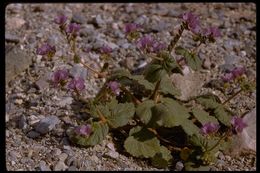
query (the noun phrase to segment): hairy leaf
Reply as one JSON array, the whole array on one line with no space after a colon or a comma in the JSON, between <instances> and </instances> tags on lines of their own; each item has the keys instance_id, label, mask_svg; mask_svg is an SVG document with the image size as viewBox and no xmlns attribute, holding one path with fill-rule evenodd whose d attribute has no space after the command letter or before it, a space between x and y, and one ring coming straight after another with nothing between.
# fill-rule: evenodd
<instances>
[{"instance_id":1,"label":"hairy leaf","mask_svg":"<svg viewBox=\"0 0 260 173\"><path fill-rule=\"evenodd\" d=\"M205 111L195 107L195 108L192 109L192 112L193 114L201 124L204 124L208 122L212 122L218 124L218 120L214 117L213 116L209 116L209 114Z\"/></svg>"},{"instance_id":2,"label":"hairy leaf","mask_svg":"<svg viewBox=\"0 0 260 173\"><path fill-rule=\"evenodd\" d=\"M70 133L69 136L70 140L77 144L84 146L93 146L102 142L105 138L109 131L108 125L106 124L101 124L97 122L94 122L92 125L92 133L89 137L85 137L78 135L74 132Z\"/></svg>"},{"instance_id":3,"label":"hairy leaf","mask_svg":"<svg viewBox=\"0 0 260 173\"><path fill-rule=\"evenodd\" d=\"M145 79L149 81L150 82L154 83L161 79L165 74L166 76L166 71L164 70L160 64L150 64L146 69L144 73L145 77Z\"/></svg>"},{"instance_id":4,"label":"hairy leaf","mask_svg":"<svg viewBox=\"0 0 260 173\"><path fill-rule=\"evenodd\" d=\"M171 77L165 76L161 81L160 88L161 92L165 94L170 94L174 96L180 96L181 94L180 90L175 87L172 82L170 78Z\"/></svg>"},{"instance_id":5,"label":"hairy leaf","mask_svg":"<svg viewBox=\"0 0 260 173\"><path fill-rule=\"evenodd\" d=\"M216 95L212 94L205 94L207 95L203 95L196 98L198 99L195 99L207 109L214 109L218 107L219 103L221 103L219 98Z\"/></svg>"},{"instance_id":6,"label":"hairy leaf","mask_svg":"<svg viewBox=\"0 0 260 173\"><path fill-rule=\"evenodd\" d=\"M220 105L214 110L214 114L218 120L222 123L227 126L231 126L231 123L230 123L232 116L229 111L225 109L222 105Z\"/></svg>"},{"instance_id":7,"label":"hairy leaf","mask_svg":"<svg viewBox=\"0 0 260 173\"><path fill-rule=\"evenodd\" d=\"M141 103L141 104L137 106L136 110L136 114L140 119L143 123L147 124L150 120L152 116L152 111L151 109L155 104L153 100L147 100Z\"/></svg>"},{"instance_id":8,"label":"hairy leaf","mask_svg":"<svg viewBox=\"0 0 260 173\"><path fill-rule=\"evenodd\" d=\"M156 153L157 154L153 157L152 158L152 165L158 168L165 168L169 166L171 164L172 158L171 152L165 147L163 146L160 147L160 152Z\"/></svg>"},{"instance_id":9,"label":"hairy leaf","mask_svg":"<svg viewBox=\"0 0 260 173\"><path fill-rule=\"evenodd\" d=\"M172 127L182 125L182 124L184 121L188 121L189 114L187 108L181 105L175 100L168 98L162 98L161 100L162 102L153 107L152 112L153 110L153 117L157 117L153 119L159 126L170 127Z\"/></svg>"},{"instance_id":10,"label":"hairy leaf","mask_svg":"<svg viewBox=\"0 0 260 173\"><path fill-rule=\"evenodd\" d=\"M129 137L125 140L124 144L124 148L125 148L127 152L136 157L146 158L150 158L154 156L155 156L155 154L161 151L161 147L160 146L159 141L153 133L146 129L139 126L132 128L129 133Z\"/></svg>"},{"instance_id":11,"label":"hairy leaf","mask_svg":"<svg viewBox=\"0 0 260 173\"><path fill-rule=\"evenodd\" d=\"M110 112L111 112L109 116L107 116L107 119L110 126L114 128L120 127L126 125L130 119L134 116L135 111L135 107L133 103L120 103L115 106L111 107L110 108Z\"/></svg>"},{"instance_id":12,"label":"hairy leaf","mask_svg":"<svg viewBox=\"0 0 260 173\"><path fill-rule=\"evenodd\" d=\"M140 85L144 86L147 90L154 90L154 86L155 88L154 84L143 78L145 77L142 75L134 75L130 77L131 79L137 81Z\"/></svg>"},{"instance_id":13,"label":"hairy leaf","mask_svg":"<svg viewBox=\"0 0 260 173\"><path fill-rule=\"evenodd\" d=\"M122 69L117 70L112 73L110 79L110 80L114 80L114 79L123 77L127 77L131 76L131 73L127 70L122 68Z\"/></svg>"},{"instance_id":14,"label":"hairy leaf","mask_svg":"<svg viewBox=\"0 0 260 173\"><path fill-rule=\"evenodd\" d=\"M175 51L177 55L183 55L181 56L185 57L186 60L189 66L194 70L199 70L201 68L202 62L198 56L190 52L186 49L181 47L182 46L179 46L175 48Z\"/></svg>"}]
</instances>

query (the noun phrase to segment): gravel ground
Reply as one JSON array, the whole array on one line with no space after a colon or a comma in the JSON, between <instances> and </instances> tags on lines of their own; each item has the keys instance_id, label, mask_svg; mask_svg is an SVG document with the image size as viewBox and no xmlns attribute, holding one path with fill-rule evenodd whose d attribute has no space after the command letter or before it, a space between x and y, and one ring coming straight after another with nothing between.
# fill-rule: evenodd
<instances>
[{"instance_id":1,"label":"gravel ground","mask_svg":"<svg viewBox=\"0 0 260 173\"><path fill-rule=\"evenodd\" d=\"M125 38L123 31L124 24L128 22L135 22L144 25L144 33L151 32L164 42L169 42L170 31L178 29L179 25L178 15L189 10L199 15L204 26L209 25L219 26L223 37L213 44L200 48L199 55L204 61L203 67L205 75L203 82L207 82L218 77L222 71L235 64L244 66L250 71L249 76L255 79L256 73L256 8L254 3L194 3L190 4L186 3L179 4L175 3L139 3L94 4L9 4L6 9L6 34L6 58L11 65L6 66L6 121L6 168L10 171L25 170L65 170L69 171L82 170L161 170L151 166L150 161L134 158L125 153L120 145L120 139L110 135L100 144L90 148L80 148L70 143L66 135L67 124L78 125L77 121L86 118L86 114L76 110L84 106L74 102L70 93L50 87L46 81L52 72L59 68L73 68L75 76L82 67L64 63L64 59L73 62L68 58L72 55L67 51L66 41L58 31L58 26L52 22L58 13L64 13L75 22L82 24L81 35L76 39L80 47L99 48L104 42L114 49L111 69L122 66L136 69L147 62L145 58L139 55L135 49ZM218 153L218 162L212 166L212 170L222 171L226 170L231 171L239 170L248 171L256 170L256 152L237 149L237 152ZM249 111L256 107L256 97L254 93L240 95L230 103L231 108L238 113ZM34 53L36 48L46 40L56 45L57 51L52 61L47 61ZM87 79L85 97L93 97L105 81L101 79L95 79L89 70L81 74ZM80 55L95 68L99 68L103 65L98 53L94 52L86 53L81 50ZM225 96L214 87L209 88L205 87L197 92L202 93L209 90L215 92L224 100ZM190 42L184 41L190 38L185 32L179 44L183 43L187 47L191 46ZM182 162L172 166L168 170L182 170ZM39 126L45 122L47 127ZM14 50L19 53L11 54Z\"/></svg>"}]
</instances>

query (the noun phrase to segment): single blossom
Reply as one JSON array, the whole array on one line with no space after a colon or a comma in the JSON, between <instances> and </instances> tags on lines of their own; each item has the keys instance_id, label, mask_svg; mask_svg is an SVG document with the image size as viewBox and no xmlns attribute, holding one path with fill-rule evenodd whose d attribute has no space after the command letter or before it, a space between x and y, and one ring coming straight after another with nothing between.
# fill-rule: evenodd
<instances>
[{"instance_id":1,"label":"single blossom","mask_svg":"<svg viewBox=\"0 0 260 173\"><path fill-rule=\"evenodd\" d=\"M67 20L67 16L63 15L58 15L60 16L57 16L54 20L55 23L59 25L64 25Z\"/></svg>"},{"instance_id":2,"label":"single blossom","mask_svg":"<svg viewBox=\"0 0 260 173\"><path fill-rule=\"evenodd\" d=\"M100 52L103 54L108 54L112 52L114 50L108 46L104 45L106 46L102 46L100 49Z\"/></svg>"},{"instance_id":3,"label":"single blossom","mask_svg":"<svg viewBox=\"0 0 260 173\"><path fill-rule=\"evenodd\" d=\"M112 91L115 95L119 95L121 90L120 89L120 84L118 82L114 81L110 81L107 85Z\"/></svg>"},{"instance_id":4,"label":"single blossom","mask_svg":"<svg viewBox=\"0 0 260 173\"><path fill-rule=\"evenodd\" d=\"M242 132L244 128L248 126L244 121L243 118L241 118L237 116L233 116L231 120L231 125L232 123L233 129L234 129L236 133L240 133Z\"/></svg>"},{"instance_id":5,"label":"single blossom","mask_svg":"<svg viewBox=\"0 0 260 173\"><path fill-rule=\"evenodd\" d=\"M63 82L68 79L69 76L68 71L69 70L63 69L62 70L58 70L53 73L52 78L52 82L55 84L53 85L57 85Z\"/></svg>"},{"instance_id":6,"label":"single blossom","mask_svg":"<svg viewBox=\"0 0 260 173\"><path fill-rule=\"evenodd\" d=\"M211 122L207 122L209 123L205 123L202 127L200 132L204 135L206 135L217 132L219 128L219 125Z\"/></svg>"},{"instance_id":7,"label":"single blossom","mask_svg":"<svg viewBox=\"0 0 260 173\"><path fill-rule=\"evenodd\" d=\"M212 36L214 38L222 36L221 35L221 34L218 28L216 27L209 27L205 29L204 29L202 33L202 35L207 36Z\"/></svg>"},{"instance_id":8,"label":"single blossom","mask_svg":"<svg viewBox=\"0 0 260 173\"><path fill-rule=\"evenodd\" d=\"M231 82L234 78L234 77L233 73L227 72L229 73L226 73L221 77L222 81L226 83L227 82Z\"/></svg>"},{"instance_id":9,"label":"single blossom","mask_svg":"<svg viewBox=\"0 0 260 173\"><path fill-rule=\"evenodd\" d=\"M182 13L181 17L187 24L189 29L194 33L197 34L201 31L200 23L199 18L198 16L193 14L194 13L188 12L187 12L183 14Z\"/></svg>"},{"instance_id":10,"label":"single blossom","mask_svg":"<svg viewBox=\"0 0 260 173\"><path fill-rule=\"evenodd\" d=\"M235 67L231 72L235 78L240 76L244 74L246 70L245 69L244 67Z\"/></svg>"},{"instance_id":11,"label":"single blossom","mask_svg":"<svg viewBox=\"0 0 260 173\"><path fill-rule=\"evenodd\" d=\"M70 81L68 85L68 88L75 91L83 91L81 90L85 89L84 79L83 79L80 77L76 78L75 78Z\"/></svg>"},{"instance_id":12,"label":"single blossom","mask_svg":"<svg viewBox=\"0 0 260 173\"><path fill-rule=\"evenodd\" d=\"M51 46L50 44L46 43L44 43L41 47L37 48L36 53L36 54L41 55L43 55L52 54L56 52L56 50L55 46Z\"/></svg>"},{"instance_id":13,"label":"single blossom","mask_svg":"<svg viewBox=\"0 0 260 173\"><path fill-rule=\"evenodd\" d=\"M154 42L153 46L152 47L152 52L157 53L161 51L166 49L167 47L165 43L158 42Z\"/></svg>"},{"instance_id":14,"label":"single blossom","mask_svg":"<svg viewBox=\"0 0 260 173\"><path fill-rule=\"evenodd\" d=\"M154 42L155 42L153 38L151 37L153 36L148 35L147 36L141 37L137 42L137 47L142 50L147 50L145 51L151 52L153 45L154 47Z\"/></svg>"},{"instance_id":15,"label":"single blossom","mask_svg":"<svg viewBox=\"0 0 260 173\"><path fill-rule=\"evenodd\" d=\"M79 126L75 128L75 132L80 135L87 136L89 136L91 133L92 132L91 125L88 124L86 125Z\"/></svg>"},{"instance_id":16,"label":"single blossom","mask_svg":"<svg viewBox=\"0 0 260 173\"><path fill-rule=\"evenodd\" d=\"M125 26L125 32L126 34L137 31L140 27L141 28L142 27L138 24L134 23L127 23Z\"/></svg>"},{"instance_id":17,"label":"single blossom","mask_svg":"<svg viewBox=\"0 0 260 173\"><path fill-rule=\"evenodd\" d=\"M66 32L73 35L74 36L78 35L78 33L80 29L80 25L75 23L71 23L67 26L66 31Z\"/></svg>"}]
</instances>

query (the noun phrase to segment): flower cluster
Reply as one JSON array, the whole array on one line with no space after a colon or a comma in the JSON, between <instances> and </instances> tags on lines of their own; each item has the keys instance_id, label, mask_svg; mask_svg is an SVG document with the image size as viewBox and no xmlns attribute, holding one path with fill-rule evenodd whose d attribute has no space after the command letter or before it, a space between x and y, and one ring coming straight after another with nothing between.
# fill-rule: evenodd
<instances>
[{"instance_id":1,"label":"flower cluster","mask_svg":"<svg viewBox=\"0 0 260 173\"><path fill-rule=\"evenodd\" d=\"M65 33L70 34L75 37L76 36L79 34L80 26L80 25L75 23L71 23L67 26L66 31L67 32Z\"/></svg>"},{"instance_id":2,"label":"flower cluster","mask_svg":"<svg viewBox=\"0 0 260 173\"><path fill-rule=\"evenodd\" d=\"M91 125L88 124L86 125L79 126L75 128L75 133L79 135L85 136L89 136L91 133L92 132Z\"/></svg>"},{"instance_id":3,"label":"flower cluster","mask_svg":"<svg viewBox=\"0 0 260 173\"><path fill-rule=\"evenodd\" d=\"M70 81L68 85L68 87L70 90L74 90L76 92L83 91L81 90L85 89L84 79L83 79L79 77L77 78L75 78Z\"/></svg>"},{"instance_id":4,"label":"flower cluster","mask_svg":"<svg viewBox=\"0 0 260 173\"><path fill-rule=\"evenodd\" d=\"M114 50L110 47L105 45L100 48L100 52L103 54L109 54Z\"/></svg>"},{"instance_id":5,"label":"flower cluster","mask_svg":"<svg viewBox=\"0 0 260 173\"><path fill-rule=\"evenodd\" d=\"M200 130L201 134L206 135L207 135L217 132L220 126L217 124L211 122L207 122L209 123L205 123L201 128L201 132Z\"/></svg>"},{"instance_id":6,"label":"flower cluster","mask_svg":"<svg viewBox=\"0 0 260 173\"><path fill-rule=\"evenodd\" d=\"M215 38L221 36L221 34L218 28L210 26L206 28L201 28L200 24L199 17L191 12L186 12L180 16L187 27L187 29L191 31L192 32L197 35L206 37L207 38L211 41L214 41Z\"/></svg>"},{"instance_id":7,"label":"flower cluster","mask_svg":"<svg viewBox=\"0 0 260 173\"><path fill-rule=\"evenodd\" d=\"M55 46L51 46L50 44L46 43L44 43L41 47L37 48L36 53L36 54L41 55L47 55L51 57L52 56L55 54L56 50Z\"/></svg>"},{"instance_id":8,"label":"flower cluster","mask_svg":"<svg viewBox=\"0 0 260 173\"><path fill-rule=\"evenodd\" d=\"M132 33L136 31L140 28L142 27L138 24L134 23L128 23L126 24L125 25L125 30L124 30L126 34Z\"/></svg>"},{"instance_id":9,"label":"flower cluster","mask_svg":"<svg viewBox=\"0 0 260 173\"><path fill-rule=\"evenodd\" d=\"M221 78L223 81L223 82L228 83L241 76L244 74L245 74L246 71L244 67L235 67L235 68L228 72L224 74Z\"/></svg>"},{"instance_id":10,"label":"flower cluster","mask_svg":"<svg viewBox=\"0 0 260 173\"><path fill-rule=\"evenodd\" d=\"M65 25L66 22L68 18L66 17L68 16L62 15L58 16L54 19L54 21L55 23L61 26L64 25Z\"/></svg>"},{"instance_id":11,"label":"flower cluster","mask_svg":"<svg viewBox=\"0 0 260 173\"><path fill-rule=\"evenodd\" d=\"M114 81L110 81L107 85L115 95L119 95L121 90L120 89L120 84L118 82Z\"/></svg>"},{"instance_id":12,"label":"flower cluster","mask_svg":"<svg viewBox=\"0 0 260 173\"><path fill-rule=\"evenodd\" d=\"M137 42L137 47L145 52L150 53L157 53L167 48L166 44L165 44L153 39L153 37L149 35L147 35L145 36L140 38Z\"/></svg>"},{"instance_id":13,"label":"flower cluster","mask_svg":"<svg viewBox=\"0 0 260 173\"><path fill-rule=\"evenodd\" d=\"M52 77L52 81L54 85L54 86L58 86L60 84L62 86L64 86L66 82L67 78L68 80L69 75L68 70L62 69L63 70L58 70L53 73Z\"/></svg>"},{"instance_id":14,"label":"flower cluster","mask_svg":"<svg viewBox=\"0 0 260 173\"><path fill-rule=\"evenodd\" d=\"M231 123L233 127L233 131L236 133L240 133L242 132L244 128L248 126L244 121L243 118L241 118L237 116L233 116L231 120Z\"/></svg>"}]
</instances>

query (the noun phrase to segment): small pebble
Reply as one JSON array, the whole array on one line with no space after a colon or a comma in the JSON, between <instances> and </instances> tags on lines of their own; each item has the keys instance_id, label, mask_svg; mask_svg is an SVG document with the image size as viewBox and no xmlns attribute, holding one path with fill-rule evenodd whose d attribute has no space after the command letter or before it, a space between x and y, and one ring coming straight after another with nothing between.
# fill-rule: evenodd
<instances>
[{"instance_id":1,"label":"small pebble","mask_svg":"<svg viewBox=\"0 0 260 173\"><path fill-rule=\"evenodd\" d=\"M176 163L175 167L177 171L181 171L184 167L183 163L179 161L179 162Z\"/></svg>"}]
</instances>

